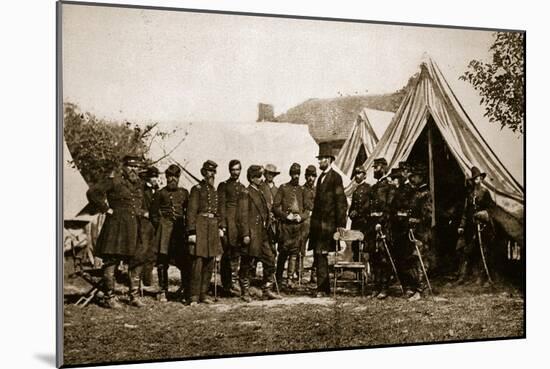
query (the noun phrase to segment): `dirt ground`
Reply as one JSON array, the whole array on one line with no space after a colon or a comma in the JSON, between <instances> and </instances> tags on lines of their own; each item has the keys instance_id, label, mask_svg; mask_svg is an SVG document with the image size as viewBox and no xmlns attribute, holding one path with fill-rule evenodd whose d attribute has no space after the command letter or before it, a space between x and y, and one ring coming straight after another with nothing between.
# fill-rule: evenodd
<instances>
[{"instance_id":1,"label":"dirt ground","mask_svg":"<svg viewBox=\"0 0 550 369\"><path fill-rule=\"evenodd\" d=\"M498 286L489 289L471 285L455 287L444 281L432 281L437 295L413 302L404 300L396 287L390 297L383 301L358 295L352 285L341 290L337 298L309 298L311 287L292 292L285 292L282 300L267 301L259 300L246 304L238 298L222 298L215 304L190 307L176 301L161 304L151 296L143 297L146 307L141 309L128 306L121 294L122 310L107 310L93 303L82 309L71 303L65 303L64 326L64 357L66 365L124 361L154 360L268 352L281 352L443 341L449 341L524 336L524 299L521 292L511 287Z\"/></svg>"}]
</instances>

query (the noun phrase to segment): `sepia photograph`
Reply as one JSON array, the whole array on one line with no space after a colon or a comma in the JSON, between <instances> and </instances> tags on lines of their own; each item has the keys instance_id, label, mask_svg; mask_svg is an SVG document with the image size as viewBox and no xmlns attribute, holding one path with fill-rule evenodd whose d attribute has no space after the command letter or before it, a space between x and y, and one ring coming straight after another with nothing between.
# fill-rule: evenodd
<instances>
[{"instance_id":1,"label":"sepia photograph","mask_svg":"<svg viewBox=\"0 0 550 369\"><path fill-rule=\"evenodd\" d=\"M81 366L311 352L409 345L526 338L525 203L525 31L260 14L60 1L57 5L57 78L59 205L58 271L58 366Z\"/></svg>"}]
</instances>

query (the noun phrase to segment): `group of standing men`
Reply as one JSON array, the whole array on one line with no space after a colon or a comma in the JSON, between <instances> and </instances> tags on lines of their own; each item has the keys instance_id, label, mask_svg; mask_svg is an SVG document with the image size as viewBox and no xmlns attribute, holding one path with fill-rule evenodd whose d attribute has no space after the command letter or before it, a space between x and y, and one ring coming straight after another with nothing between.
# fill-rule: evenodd
<instances>
[{"instance_id":1,"label":"group of standing men","mask_svg":"<svg viewBox=\"0 0 550 369\"><path fill-rule=\"evenodd\" d=\"M246 303L251 301L251 279L255 277L258 261L263 265L262 294L267 299L279 299L279 286L293 289L295 275L302 276L306 246L314 252L314 263L310 282L317 283L316 297L329 296L330 288L328 254L336 250L335 232L344 230L348 216L352 220L351 228L362 231L366 240L365 254L373 268L374 282L373 295L380 299L386 298L393 274L403 287L408 298L419 299L424 288L432 256L431 244L432 200L426 181L426 168L423 164L410 165L404 161L387 175L387 161L381 158L374 160L374 174L377 182L371 186L365 182L365 171L361 166L354 170L354 179L357 183L349 209L341 177L332 167L334 157L330 149L321 145L318 157L320 173L311 164L305 171L305 185L299 185L301 166L295 162L289 169L291 180L278 188L272 180L280 173L274 165L251 165L246 172L248 187L239 181L242 168L239 160L229 161L230 178L213 187L218 164L208 159L201 168L202 180L189 191L179 185L180 167L172 164L165 171L167 185L159 190L157 183L159 172L155 167L145 168L141 157L125 156L120 170L115 171L105 180L91 187L88 192L89 201L107 216L97 242L96 255L102 258L106 308L120 307L114 294L115 269L123 262L128 265L129 303L137 307L143 306L139 293L140 280L146 285L150 284L153 264L157 267L159 287L157 297L159 301L167 301L169 264L180 269L182 302L190 305L213 303L208 293L216 260L221 256L221 279L224 293L229 296L240 296ZM472 230L492 202L489 193L479 185L485 174L473 167L471 180L474 185L466 198L463 220L458 231L463 242L460 272L464 274L475 257L472 246L476 233ZM359 246L353 244L353 253L355 261L361 261ZM286 279L282 279L286 265Z\"/></svg>"}]
</instances>

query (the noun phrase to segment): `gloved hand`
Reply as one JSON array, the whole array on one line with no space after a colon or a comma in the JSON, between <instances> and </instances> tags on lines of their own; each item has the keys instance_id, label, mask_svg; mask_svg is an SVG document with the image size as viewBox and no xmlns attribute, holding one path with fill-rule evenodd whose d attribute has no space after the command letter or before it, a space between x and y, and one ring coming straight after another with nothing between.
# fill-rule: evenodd
<instances>
[{"instance_id":1,"label":"gloved hand","mask_svg":"<svg viewBox=\"0 0 550 369\"><path fill-rule=\"evenodd\" d=\"M220 228L219 231L219 237L223 237L224 235L224 230Z\"/></svg>"},{"instance_id":2,"label":"gloved hand","mask_svg":"<svg viewBox=\"0 0 550 369\"><path fill-rule=\"evenodd\" d=\"M245 236L243 239L243 243L246 245L249 245L250 243L250 238L249 236Z\"/></svg>"},{"instance_id":3,"label":"gloved hand","mask_svg":"<svg viewBox=\"0 0 550 369\"><path fill-rule=\"evenodd\" d=\"M188 242L190 243L194 243L192 244L196 243L196 235L189 235L188 238Z\"/></svg>"},{"instance_id":4,"label":"gloved hand","mask_svg":"<svg viewBox=\"0 0 550 369\"><path fill-rule=\"evenodd\" d=\"M301 218L300 215L296 215L295 218L294 218L297 223L301 222Z\"/></svg>"},{"instance_id":5,"label":"gloved hand","mask_svg":"<svg viewBox=\"0 0 550 369\"><path fill-rule=\"evenodd\" d=\"M286 218L287 220L292 221L294 220L294 215L291 213L287 215Z\"/></svg>"},{"instance_id":6,"label":"gloved hand","mask_svg":"<svg viewBox=\"0 0 550 369\"><path fill-rule=\"evenodd\" d=\"M376 224L375 227L375 231L377 232L381 232L382 228L383 227L379 224Z\"/></svg>"},{"instance_id":7,"label":"gloved hand","mask_svg":"<svg viewBox=\"0 0 550 369\"><path fill-rule=\"evenodd\" d=\"M106 212L107 214L112 215L114 212L112 208L109 208Z\"/></svg>"},{"instance_id":8,"label":"gloved hand","mask_svg":"<svg viewBox=\"0 0 550 369\"><path fill-rule=\"evenodd\" d=\"M457 231L458 235L463 235L464 233L464 228L460 227L459 227Z\"/></svg>"}]
</instances>

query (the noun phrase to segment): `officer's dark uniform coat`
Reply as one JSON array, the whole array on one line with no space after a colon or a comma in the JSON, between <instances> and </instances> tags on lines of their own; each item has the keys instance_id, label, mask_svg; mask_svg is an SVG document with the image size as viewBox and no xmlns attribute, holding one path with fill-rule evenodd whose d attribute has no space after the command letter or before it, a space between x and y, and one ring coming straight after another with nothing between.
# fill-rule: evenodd
<instances>
[{"instance_id":1,"label":"officer's dark uniform coat","mask_svg":"<svg viewBox=\"0 0 550 369\"><path fill-rule=\"evenodd\" d=\"M251 185L242 191L239 199L237 213L237 227L241 239L245 237L250 237L250 244L242 246L242 253L252 257L259 257L265 254L271 254L268 236L266 228L269 220L269 212L267 202L261 191Z\"/></svg>"},{"instance_id":2,"label":"officer's dark uniform coat","mask_svg":"<svg viewBox=\"0 0 550 369\"><path fill-rule=\"evenodd\" d=\"M190 250L190 255L207 258L217 256L222 253L221 241L219 234L219 229L225 225L222 219L224 219L224 210L219 201L216 189L203 180L200 184L193 186L191 190L187 212L187 230L189 235L196 235L196 244Z\"/></svg>"},{"instance_id":3,"label":"officer's dark uniform coat","mask_svg":"<svg viewBox=\"0 0 550 369\"><path fill-rule=\"evenodd\" d=\"M115 171L105 180L91 187L87 192L88 199L92 205L104 213L110 208L113 209L113 214L106 214L106 218L97 241L95 253L101 257L109 256L122 257L133 257L140 252L141 245L139 241L139 217L144 216L143 193L143 183L139 178L135 182L131 182L122 171Z\"/></svg>"},{"instance_id":4,"label":"officer's dark uniform coat","mask_svg":"<svg viewBox=\"0 0 550 369\"><path fill-rule=\"evenodd\" d=\"M236 180L230 178L224 182L221 182L218 187L218 200L225 209L225 223L227 227L227 239L230 246L235 247L239 245L237 226L236 221L237 205L241 192L246 188L243 184Z\"/></svg>"}]
</instances>

